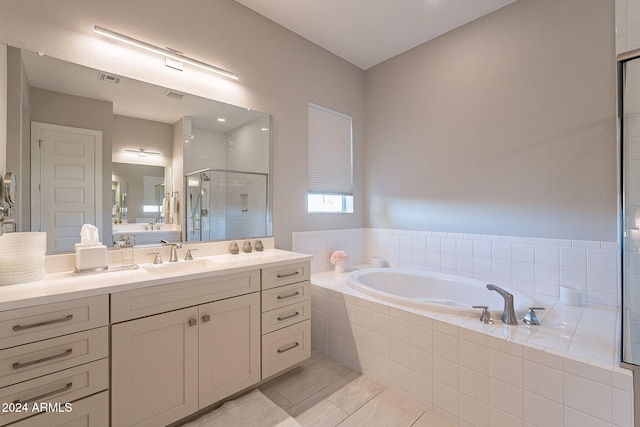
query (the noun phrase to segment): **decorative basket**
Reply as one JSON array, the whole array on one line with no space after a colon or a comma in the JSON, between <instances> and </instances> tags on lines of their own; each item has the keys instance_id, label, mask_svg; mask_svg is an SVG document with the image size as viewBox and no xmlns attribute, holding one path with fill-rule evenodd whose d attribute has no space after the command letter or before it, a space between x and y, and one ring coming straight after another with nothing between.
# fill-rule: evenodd
<instances>
[{"instance_id":1,"label":"decorative basket","mask_svg":"<svg viewBox=\"0 0 640 427\"><path fill-rule=\"evenodd\" d=\"M0 237L0 285L8 285L43 280L45 271L46 237L46 232L17 232L15 233L6 233Z\"/></svg>"}]
</instances>

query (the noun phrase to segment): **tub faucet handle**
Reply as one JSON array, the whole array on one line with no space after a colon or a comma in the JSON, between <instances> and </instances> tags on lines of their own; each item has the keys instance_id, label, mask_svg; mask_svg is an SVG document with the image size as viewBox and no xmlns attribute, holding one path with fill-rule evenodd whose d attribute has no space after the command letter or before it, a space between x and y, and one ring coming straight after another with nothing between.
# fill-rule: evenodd
<instances>
[{"instance_id":1,"label":"tub faucet handle","mask_svg":"<svg viewBox=\"0 0 640 427\"><path fill-rule=\"evenodd\" d=\"M473 308L478 308L483 310L481 315L480 316L480 321L485 324L493 324L494 322L491 316L488 306L475 306L474 304Z\"/></svg>"},{"instance_id":2,"label":"tub faucet handle","mask_svg":"<svg viewBox=\"0 0 640 427\"><path fill-rule=\"evenodd\" d=\"M530 307L525 316L523 320L525 324L530 325L540 325L540 323L537 317L535 310L545 310L545 308L543 307Z\"/></svg>"}]
</instances>

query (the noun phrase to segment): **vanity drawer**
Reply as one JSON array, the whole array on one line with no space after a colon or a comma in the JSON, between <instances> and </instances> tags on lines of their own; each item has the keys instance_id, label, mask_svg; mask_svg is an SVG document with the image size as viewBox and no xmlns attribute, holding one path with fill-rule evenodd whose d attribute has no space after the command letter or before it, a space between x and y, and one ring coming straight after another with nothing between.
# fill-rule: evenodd
<instances>
[{"instance_id":1,"label":"vanity drawer","mask_svg":"<svg viewBox=\"0 0 640 427\"><path fill-rule=\"evenodd\" d=\"M0 351L0 387L6 386L96 360L109 356L108 326L76 333L10 348Z\"/></svg>"},{"instance_id":2,"label":"vanity drawer","mask_svg":"<svg viewBox=\"0 0 640 427\"><path fill-rule=\"evenodd\" d=\"M202 279L191 280L115 293L111 294L111 322L115 323L214 301L260 291L260 274L258 270L242 272Z\"/></svg>"},{"instance_id":3,"label":"vanity drawer","mask_svg":"<svg viewBox=\"0 0 640 427\"><path fill-rule=\"evenodd\" d=\"M304 320L310 319L311 313L311 304L310 299L297 304L289 305L283 308L269 311L262 314L262 333L265 334L294 324Z\"/></svg>"},{"instance_id":4,"label":"vanity drawer","mask_svg":"<svg viewBox=\"0 0 640 427\"><path fill-rule=\"evenodd\" d=\"M30 411L34 404L43 402L64 404L107 389L109 382L108 359L100 360L34 379L0 389L0 402L18 402L27 405L28 412L0 412L0 426L33 415Z\"/></svg>"},{"instance_id":5,"label":"vanity drawer","mask_svg":"<svg viewBox=\"0 0 640 427\"><path fill-rule=\"evenodd\" d=\"M11 427L40 427L44 426L51 427L109 427L109 395L107 390L89 397L75 401L71 405L71 412L59 412L43 413L23 420L11 425Z\"/></svg>"},{"instance_id":6,"label":"vanity drawer","mask_svg":"<svg viewBox=\"0 0 640 427\"><path fill-rule=\"evenodd\" d=\"M306 261L304 262L275 267L266 268L262 269L262 288L263 290L290 284L303 281L310 280L310 262Z\"/></svg>"},{"instance_id":7,"label":"vanity drawer","mask_svg":"<svg viewBox=\"0 0 640 427\"><path fill-rule=\"evenodd\" d=\"M262 311L264 312L280 308L303 301L310 299L310 281L305 281L307 282L296 283L289 285L262 291Z\"/></svg>"},{"instance_id":8,"label":"vanity drawer","mask_svg":"<svg viewBox=\"0 0 640 427\"><path fill-rule=\"evenodd\" d=\"M108 300L107 294L94 297L79 299L0 312L0 349L11 347L35 341L107 325L109 321Z\"/></svg>"},{"instance_id":9,"label":"vanity drawer","mask_svg":"<svg viewBox=\"0 0 640 427\"><path fill-rule=\"evenodd\" d=\"M262 336L262 378L265 379L310 357L311 353L311 336L310 319Z\"/></svg>"}]
</instances>

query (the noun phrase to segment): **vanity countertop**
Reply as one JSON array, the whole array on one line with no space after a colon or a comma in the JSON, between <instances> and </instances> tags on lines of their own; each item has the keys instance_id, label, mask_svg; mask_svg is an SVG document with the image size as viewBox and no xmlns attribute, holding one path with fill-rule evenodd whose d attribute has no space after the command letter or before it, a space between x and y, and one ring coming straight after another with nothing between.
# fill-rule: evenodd
<instances>
[{"instance_id":1,"label":"vanity countertop","mask_svg":"<svg viewBox=\"0 0 640 427\"><path fill-rule=\"evenodd\" d=\"M130 270L115 270L97 274L77 275L70 271L46 274L44 279L39 281L12 285L0 286L0 311L8 310L68 300L112 293L188 280L217 276L256 268L273 267L299 261L307 261L311 259L310 255L275 249L266 249L262 252L242 253L235 255L228 254L216 255L195 258L196 261L205 259L209 261L204 268L198 268L191 271L171 272L164 274L152 273L143 267L150 264L141 264L141 268ZM178 261L182 263L188 263L193 261Z\"/></svg>"}]
</instances>

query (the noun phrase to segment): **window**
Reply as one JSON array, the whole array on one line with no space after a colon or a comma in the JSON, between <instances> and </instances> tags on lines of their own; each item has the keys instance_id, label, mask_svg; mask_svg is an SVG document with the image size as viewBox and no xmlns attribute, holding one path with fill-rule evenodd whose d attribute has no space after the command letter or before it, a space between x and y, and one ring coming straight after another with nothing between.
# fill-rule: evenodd
<instances>
[{"instance_id":1,"label":"window","mask_svg":"<svg viewBox=\"0 0 640 427\"><path fill-rule=\"evenodd\" d=\"M353 213L353 160L352 137L352 118L344 114L310 103L308 107L308 213Z\"/></svg>"}]
</instances>

